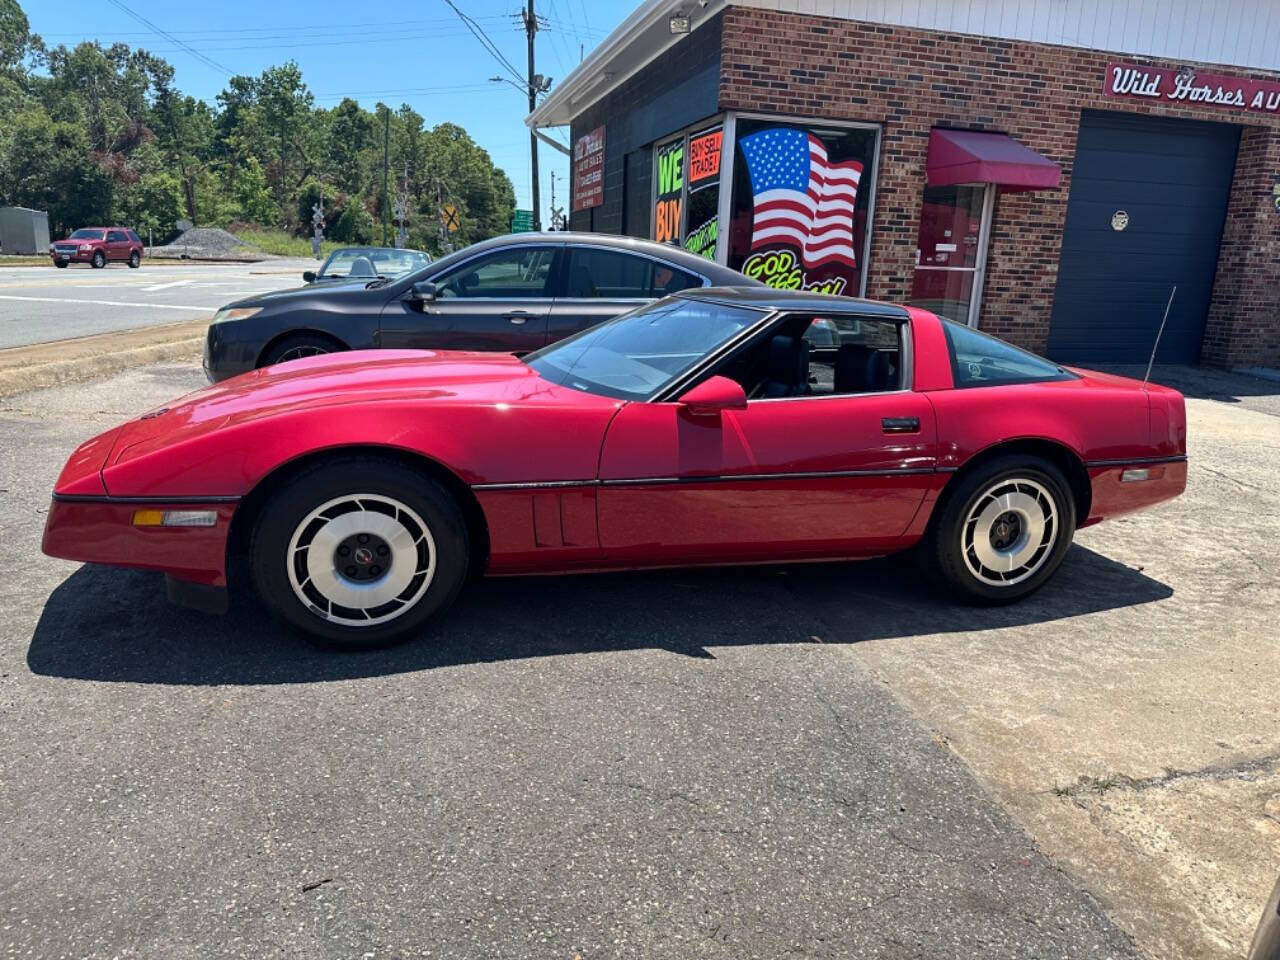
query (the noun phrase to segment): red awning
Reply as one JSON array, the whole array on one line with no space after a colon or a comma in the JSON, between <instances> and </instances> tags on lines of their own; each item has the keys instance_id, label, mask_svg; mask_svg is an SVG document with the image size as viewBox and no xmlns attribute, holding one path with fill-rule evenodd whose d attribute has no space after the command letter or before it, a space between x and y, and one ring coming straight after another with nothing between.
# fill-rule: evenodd
<instances>
[{"instance_id":1,"label":"red awning","mask_svg":"<svg viewBox=\"0 0 1280 960\"><path fill-rule=\"evenodd\" d=\"M929 186L982 183L997 183L1007 192L1015 192L1057 188L1062 180L1060 166L1003 134L945 129L931 130L925 180Z\"/></svg>"}]
</instances>

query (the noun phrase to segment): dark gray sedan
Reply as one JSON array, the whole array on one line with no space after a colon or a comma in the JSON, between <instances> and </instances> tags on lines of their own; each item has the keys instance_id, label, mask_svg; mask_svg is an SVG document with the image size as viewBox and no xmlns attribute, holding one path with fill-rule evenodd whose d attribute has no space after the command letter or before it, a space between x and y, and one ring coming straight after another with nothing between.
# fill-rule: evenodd
<instances>
[{"instance_id":1,"label":"dark gray sedan","mask_svg":"<svg viewBox=\"0 0 1280 960\"><path fill-rule=\"evenodd\" d=\"M529 352L663 296L693 287L754 284L737 272L672 246L625 237L557 232L508 235L475 244L401 277L336 280L293 290L260 295L230 304L215 314L206 339L204 367L211 380L221 380L260 367L300 357L351 349L396 348Z\"/></svg>"}]
</instances>

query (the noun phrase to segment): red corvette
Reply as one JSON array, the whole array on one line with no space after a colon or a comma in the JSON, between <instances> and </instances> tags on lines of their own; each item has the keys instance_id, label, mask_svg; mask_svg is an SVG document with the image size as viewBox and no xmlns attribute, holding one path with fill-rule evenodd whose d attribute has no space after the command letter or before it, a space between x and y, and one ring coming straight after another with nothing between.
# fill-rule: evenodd
<instances>
[{"instance_id":1,"label":"red corvette","mask_svg":"<svg viewBox=\"0 0 1280 960\"><path fill-rule=\"evenodd\" d=\"M1062 367L918 309L764 288L707 288L667 298L522 358L503 354L389 351L340 353L289 362L212 385L82 444L58 478L44 538L44 552L61 558L165 571L171 598L212 609L225 607L228 563L243 557L263 599L287 621L330 646L370 646L408 637L448 607L472 571L500 575L646 567L871 557L915 547L926 568L961 597L980 602L1014 601L1043 585L1061 562L1076 528L1178 496L1186 481L1185 412L1181 394L1163 387Z\"/></svg>"}]
</instances>

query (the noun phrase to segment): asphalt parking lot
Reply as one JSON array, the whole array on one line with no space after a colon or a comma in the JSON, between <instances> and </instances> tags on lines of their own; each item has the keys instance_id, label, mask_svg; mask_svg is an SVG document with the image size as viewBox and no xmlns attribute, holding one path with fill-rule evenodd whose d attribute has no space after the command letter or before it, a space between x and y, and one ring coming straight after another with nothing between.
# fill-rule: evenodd
<instances>
[{"instance_id":1,"label":"asphalt parking lot","mask_svg":"<svg viewBox=\"0 0 1280 960\"><path fill-rule=\"evenodd\" d=\"M1185 497L1146 514L1083 531L1055 581L1027 602L996 611L955 607L932 596L902 559L838 565L485 581L469 591L436 634L409 646L356 657L317 653L244 599L223 619L168 607L158 576L85 567L42 557L38 543L52 479L79 440L201 383L192 364L166 364L0 400L0 571L0 858L0 941L13 957L846 957L1239 957L1280 863L1280 657L1277 652L1280 384L1171 370L1189 394L1191 481Z\"/></svg>"},{"instance_id":2,"label":"asphalt parking lot","mask_svg":"<svg viewBox=\"0 0 1280 960\"><path fill-rule=\"evenodd\" d=\"M180 263L146 260L137 271L115 262L98 271L82 264L59 270L52 266L28 267L0 267L0 349L177 322L209 316L226 303L258 293L301 286L301 271L315 268L315 261L282 259L255 263Z\"/></svg>"}]
</instances>

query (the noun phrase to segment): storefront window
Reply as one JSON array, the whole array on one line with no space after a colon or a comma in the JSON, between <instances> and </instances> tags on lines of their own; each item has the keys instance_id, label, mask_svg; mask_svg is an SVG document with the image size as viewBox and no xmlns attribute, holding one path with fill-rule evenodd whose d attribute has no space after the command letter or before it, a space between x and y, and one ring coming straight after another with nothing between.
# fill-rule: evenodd
<instances>
[{"instance_id":1,"label":"storefront window","mask_svg":"<svg viewBox=\"0 0 1280 960\"><path fill-rule=\"evenodd\" d=\"M682 220L682 207L684 200L684 167L685 141L683 137L675 141L659 146L655 153L655 163L654 239L661 243L679 244Z\"/></svg>"},{"instance_id":2,"label":"storefront window","mask_svg":"<svg viewBox=\"0 0 1280 960\"><path fill-rule=\"evenodd\" d=\"M875 129L835 127L823 124L803 125L744 118L737 120L731 220L729 228L728 265L770 285L786 289L811 289L834 294L859 295L863 290L864 258L877 137Z\"/></svg>"},{"instance_id":3,"label":"storefront window","mask_svg":"<svg viewBox=\"0 0 1280 960\"><path fill-rule=\"evenodd\" d=\"M967 326L976 315L975 296L980 296L984 212L989 187L985 185L926 187L924 193L910 303Z\"/></svg>"},{"instance_id":4,"label":"storefront window","mask_svg":"<svg viewBox=\"0 0 1280 960\"><path fill-rule=\"evenodd\" d=\"M686 249L705 258L714 260L716 252L720 190L720 174L723 130L718 128L690 136L688 146L688 193L683 244Z\"/></svg>"}]
</instances>

